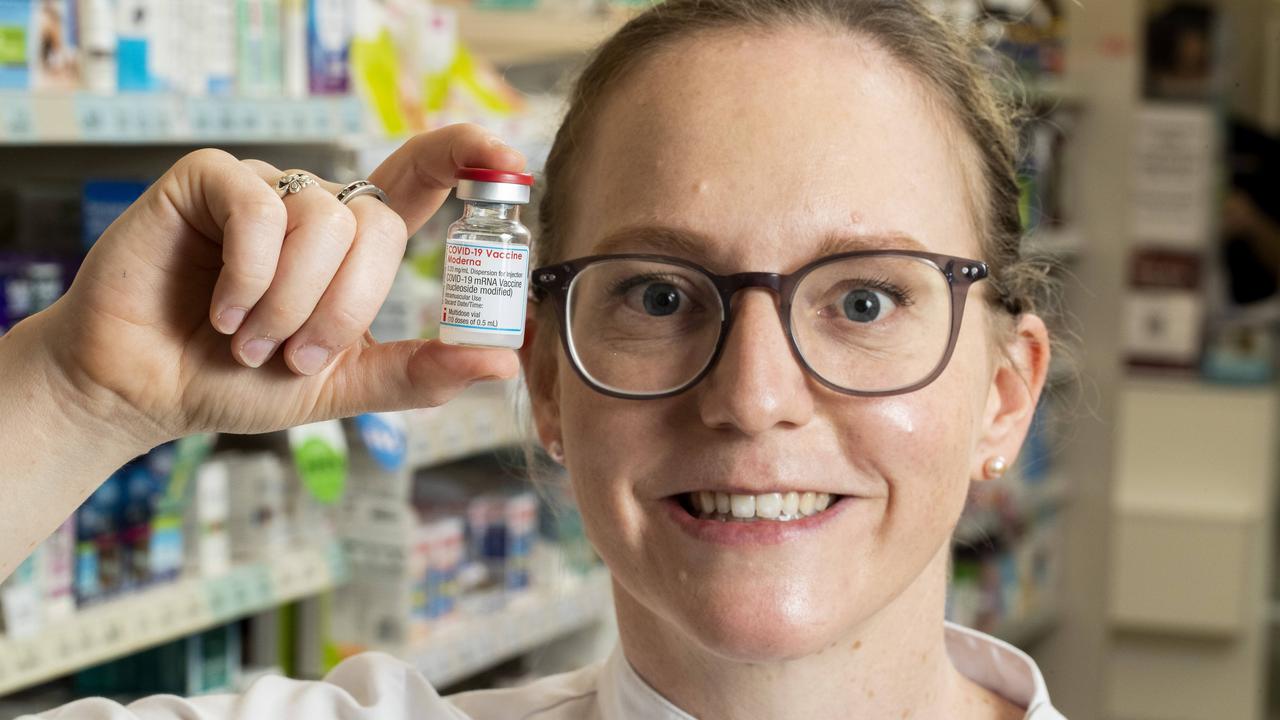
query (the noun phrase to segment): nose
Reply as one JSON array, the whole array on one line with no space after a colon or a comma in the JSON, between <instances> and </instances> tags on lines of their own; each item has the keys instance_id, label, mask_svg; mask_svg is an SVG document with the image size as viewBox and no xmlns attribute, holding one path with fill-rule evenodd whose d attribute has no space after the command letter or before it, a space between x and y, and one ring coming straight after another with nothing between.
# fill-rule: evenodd
<instances>
[{"instance_id":1,"label":"nose","mask_svg":"<svg viewBox=\"0 0 1280 720\"><path fill-rule=\"evenodd\" d=\"M814 407L806 373L795 358L776 308L776 295L762 288L749 288L739 293L734 302L732 324L716 366L698 387L701 419L709 427L720 429L735 429L748 436L756 436L776 426L801 426L812 418Z\"/></svg>"}]
</instances>

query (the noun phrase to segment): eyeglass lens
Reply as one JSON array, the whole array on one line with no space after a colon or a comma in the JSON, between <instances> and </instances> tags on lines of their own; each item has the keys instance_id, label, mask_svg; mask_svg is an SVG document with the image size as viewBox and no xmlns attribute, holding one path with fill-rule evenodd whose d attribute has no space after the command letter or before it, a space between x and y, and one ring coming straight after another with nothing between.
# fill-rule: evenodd
<instances>
[{"instance_id":1,"label":"eyeglass lens","mask_svg":"<svg viewBox=\"0 0 1280 720\"><path fill-rule=\"evenodd\" d=\"M839 259L819 266L805 274L795 289L789 317L795 347L813 372L832 385L856 392L882 392L908 387L928 378L942 361L951 337L951 288L943 272L929 260L905 256L879 255ZM650 260L622 258L592 263L575 277L568 294L569 347L575 363L592 382L610 391L639 395L660 394L682 388L699 375L715 356L725 313L717 288L705 274L686 266Z\"/></svg>"}]
</instances>

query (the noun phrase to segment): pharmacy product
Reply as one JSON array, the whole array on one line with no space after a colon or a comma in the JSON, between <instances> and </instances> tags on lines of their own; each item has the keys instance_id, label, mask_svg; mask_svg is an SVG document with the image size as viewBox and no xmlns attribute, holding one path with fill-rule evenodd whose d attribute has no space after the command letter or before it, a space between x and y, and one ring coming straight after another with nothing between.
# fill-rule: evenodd
<instances>
[{"instance_id":1,"label":"pharmacy product","mask_svg":"<svg viewBox=\"0 0 1280 720\"><path fill-rule=\"evenodd\" d=\"M84 88L90 92L109 95L116 94L118 81L116 14L111 0L79 0L78 7L80 54L80 63Z\"/></svg>"},{"instance_id":2,"label":"pharmacy product","mask_svg":"<svg viewBox=\"0 0 1280 720\"><path fill-rule=\"evenodd\" d=\"M31 64L33 88L37 90L51 90L66 91L80 89L80 69L75 0L42 0L36 5L35 27L37 42L34 60Z\"/></svg>"},{"instance_id":3,"label":"pharmacy product","mask_svg":"<svg viewBox=\"0 0 1280 720\"><path fill-rule=\"evenodd\" d=\"M230 96L235 92L237 37L235 18L236 13L235 0L200 0L202 24L198 33L191 34L197 47L201 48L198 61L201 65L200 74L203 80L203 92L211 96Z\"/></svg>"},{"instance_id":4,"label":"pharmacy product","mask_svg":"<svg viewBox=\"0 0 1280 720\"><path fill-rule=\"evenodd\" d=\"M0 635L7 635L14 638L30 637L38 633L45 623L42 608L41 578L44 562L44 546L38 546L18 567L11 576L0 583Z\"/></svg>"},{"instance_id":5,"label":"pharmacy product","mask_svg":"<svg viewBox=\"0 0 1280 720\"><path fill-rule=\"evenodd\" d=\"M303 98L307 96L309 86L306 0L283 0L281 7L281 42L284 95L291 98Z\"/></svg>"},{"instance_id":6,"label":"pharmacy product","mask_svg":"<svg viewBox=\"0 0 1280 720\"><path fill-rule=\"evenodd\" d=\"M275 557L286 548L289 538L287 498L287 469L280 456L270 452L258 452L231 458L229 462L230 473L235 479L231 486L229 525L232 557L242 561L267 561Z\"/></svg>"},{"instance_id":7,"label":"pharmacy product","mask_svg":"<svg viewBox=\"0 0 1280 720\"><path fill-rule=\"evenodd\" d=\"M237 39L237 64L236 73L240 95L247 97L276 97L281 93L283 85L281 43L280 0L238 0L236 17Z\"/></svg>"},{"instance_id":8,"label":"pharmacy product","mask_svg":"<svg viewBox=\"0 0 1280 720\"><path fill-rule=\"evenodd\" d=\"M149 92L156 88L158 82L151 74L153 63L150 57L154 51L150 44L153 40L152 26L153 22L152 14L153 4L147 0L118 0L116 7L117 55L117 88L123 92Z\"/></svg>"},{"instance_id":9,"label":"pharmacy product","mask_svg":"<svg viewBox=\"0 0 1280 720\"><path fill-rule=\"evenodd\" d=\"M526 588L531 584L530 570L533 547L537 538L538 498L533 492L523 492L507 499L504 510L507 542L505 572L505 587L509 590L518 590Z\"/></svg>"},{"instance_id":10,"label":"pharmacy product","mask_svg":"<svg viewBox=\"0 0 1280 720\"><path fill-rule=\"evenodd\" d=\"M75 550L75 522L73 517L64 522L42 545L42 555L43 569L41 577L45 621L56 621L72 614L75 608L73 590Z\"/></svg>"},{"instance_id":11,"label":"pharmacy product","mask_svg":"<svg viewBox=\"0 0 1280 720\"><path fill-rule=\"evenodd\" d=\"M107 180L88 180L83 185L81 199L81 237L82 247L86 252L117 218L146 191L149 183L137 181Z\"/></svg>"},{"instance_id":12,"label":"pharmacy product","mask_svg":"<svg viewBox=\"0 0 1280 720\"><path fill-rule=\"evenodd\" d=\"M519 222L519 207L528 203L533 175L476 168L462 168L457 173L457 197L465 203L464 216L448 229L444 273L444 292L439 338L449 344L518 348L522 345L527 297L531 233Z\"/></svg>"},{"instance_id":13,"label":"pharmacy product","mask_svg":"<svg viewBox=\"0 0 1280 720\"><path fill-rule=\"evenodd\" d=\"M191 541L188 548L188 562L195 565L201 575L208 577L224 574L230 568L230 546L227 531L229 507L229 468L225 461L216 459L207 462L199 468L196 474L194 506L191 510L191 531L186 534Z\"/></svg>"},{"instance_id":14,"label":"pharmacy product","mask_svg":"<svg viewBox=\"0 0 1280 720\"><path fill-rule=\"evenodd\" d=\"M312 94L346 94L349 89L350 79L348 63L355 21L353 0L308 0L308 12L307 21L309 60L309 86Z\"/></svg>"},{"instance_id":15,"label":"pharmacy product","mask_svg":"<svg viewBox=\"0 0 1280 720\"><path fill-rule=\"evenodd\" d=\"M35 0L0 0L0 89L29 89L31 82L31 62L34 55L36 34L33 21L35 16Z\"/></svg>"}]
</instances>

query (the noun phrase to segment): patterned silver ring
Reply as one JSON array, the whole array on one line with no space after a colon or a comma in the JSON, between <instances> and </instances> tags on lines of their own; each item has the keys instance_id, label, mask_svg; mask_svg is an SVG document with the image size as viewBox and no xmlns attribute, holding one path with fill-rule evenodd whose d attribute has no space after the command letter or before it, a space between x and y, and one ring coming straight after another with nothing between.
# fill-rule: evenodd
<instances>
[{"instance_id":1,"label":"patterned silver ring","mask_svg":"<svg viewBox=\"0 0 1280 720\"><path fill-rule=\"evenodd\" d=\"M288 195L297 193L310 186L317 184L314 178L309 174L302 172L293 172L284 174L277 182L276 189L282 198Z\"/></svg>"},{"instance_id":2,"label":"patterned silver ring","mask_svg":"<svg viewBox=\"0 0 1280 720\"><path fill-rule=\"evenodd\" d=\"M389 204L389 199L385 192L376 186L366 180L358 180L348 184L339 191L336 196L339 202L345 205L355 198L364 195L372 195L385 204Z\"/></svg>"}]
</instances>

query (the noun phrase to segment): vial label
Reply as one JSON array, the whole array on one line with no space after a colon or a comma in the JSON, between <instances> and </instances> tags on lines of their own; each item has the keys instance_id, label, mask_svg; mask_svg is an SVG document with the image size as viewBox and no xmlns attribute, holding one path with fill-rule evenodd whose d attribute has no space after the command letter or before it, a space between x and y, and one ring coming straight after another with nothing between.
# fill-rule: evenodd
<instances>
[{"instance_id":1,"label":"vial label","mask_svg":"<svg viewBox=\"0 0 1280 720\"><path fill-rule=\"evenodd\" d=\"M444 294L442 306L441 325L504 334L523 333L526 308L529 250L528 246L499 243L448 241L446 245Z\"/></svg>"}]
</instances>

